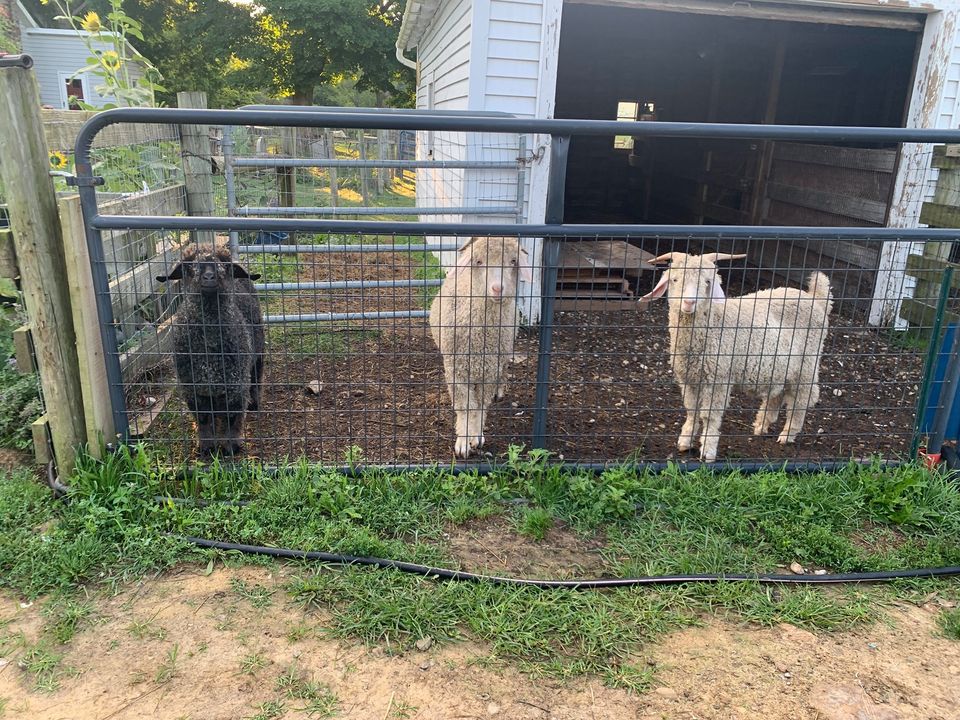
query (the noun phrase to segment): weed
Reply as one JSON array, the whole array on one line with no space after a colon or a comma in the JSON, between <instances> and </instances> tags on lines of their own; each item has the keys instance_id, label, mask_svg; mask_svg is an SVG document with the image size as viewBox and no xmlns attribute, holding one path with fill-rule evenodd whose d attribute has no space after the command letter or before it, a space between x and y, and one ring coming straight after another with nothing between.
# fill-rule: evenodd
<instances>
[{"instance_id":1,"label":"weed","mask_svg":"<svg viewBox=\"0 0 960 720\"><path fill-rule=\"evenodd\" d=\"M140 640L148 639L158 640L162 640L166 637L167 631L162 627L155 624L152 620L140 621L135 620L128 626L127 631L130 635Z\"/></svg>"},{"instance_id":2,"label":"weed","mask_svg":"<svg viewBox=\"0 0 960 720\"><path fill-rule=\"evenodd\" d=\"M261 609L265 608L271 605L272 601L272 596L275 591L267 588L259 584L250 585L240 578L231 578L231 587L237 596L248 601L254 608Z\"/></svg>"},{"instance_id":3,"label":"weed","mask_svg":"<svg viewBox=\"0 0 960 720\"><path fill-rule=\"evenodd\" d=\"M240 667L240 672L244 674L255 675L261 669L268 665L268 661L260 652L255 652L246 656L241 660Z\"/></svg>"},{"instance_id":4,"label":"weed","mask_svg":"<svg viewBox=\"0 0 960 720\"><path fill-rule=\"evenodd\" d=\"M550 512L542 508L530 508L523 511L518 523L518 528L519 532L537 541L541 541L545 539L547 533L553 524L553 518Z\"/></svg>"},{"instance_id":5,"label":"weed","mask_svg":"<svg viewBox=\"0 0 960 720\"><path fill-rule=\"evenodd\" d=\"M943 632L946 636L956 640L960 640L960 608L946 609L942 611L939 617L939 624Z\"/></svg>"},{"instance_id":6,"label":"weed","mask_svg":"<svg viewBox=\"0 0 960 720\"><path fill-rule=\"evenodd\" d=\"M58 689L60 680L64 671L59 667L63 655L55 654L43 645L37 645L24 652L19 661L19 666L28 673L34 675L34 686L37 691L51 693Z\"/></svg>"},{"instance_id":7,"label":"weed","mask_svg":"<svg viewBox=\"0 0 960 720\"><path fill-rule=\"evenodd\" d=\"M9 702L9 698L4 697L0 697L0 718L4 718L6 715L6 709Z\"/></svg>"},{"instance_id":8,"label":"weed","mask_svg":"<svg viewBox=\"0 0 960 720\"><path fill-rule=\"evenodd\" d=\"M339 699L328 686L308 680L304 676L303 671L295 664L285 669L277 678L275 685L277 690L282 691L288 699L304 701L304 705L298 708L300 712L304 712L310 717L326 718L334 715L339 705Z\"/></svg>"},{"instance_id":9,"label":"weed","mask_svg":"<svg viewBox=\"0 0 960 720\"><path fill-rule=\"evenodd\" d=\"M311 631L310 626L304 622L289 625L286 635L287 642L291 644L298 642L307 636Z\"/></svg>"},{"instance_id":10,"label":"weed","mask_svg":"<svg viewBox=\"0 0 960 720\"><path fill-rule=\"evenodd\" d=\"M408 703L405 701L401 700L392 703L389 714L389 717L398 720L405 720L411 717L416 711L418 707Z\"/></svg>"},{"instance_id":11,"label":"weed","mask_svg":"<svg viewBox=\"0 0 960 720\"><path fill-rule=\"evenodd\" d=\"M285 712L283 700L272 700L261 703L258 707L256 715L250 716L248 720L272 720L281 717Z\"/></svg>"},{"instance_id":12,"label":"weed","mask_svg":"<svg viewBox=\"0 0 960 720\"><path fill-rule=\"evenodd\" d=\"M154 680L157 684L164 684L172 680L176 673L176 665L179 653L179 645L175 643L168 651L166 658L155 673Z\"/></svg>"}]
</instances>

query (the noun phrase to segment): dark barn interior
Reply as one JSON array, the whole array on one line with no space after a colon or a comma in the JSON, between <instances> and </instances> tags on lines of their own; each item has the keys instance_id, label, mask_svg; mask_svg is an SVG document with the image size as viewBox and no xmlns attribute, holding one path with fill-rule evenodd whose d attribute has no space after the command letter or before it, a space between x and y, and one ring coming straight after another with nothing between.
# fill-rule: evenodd
<instances>
[{"instance_id":1,"label":"dark barn interior","mask_svg":"<svg viewBox=\"0 0 960 720\"><path fill-rule=\"evenodd\" d=\"M819 125L903 126L913 80L920 24L912 28L901 21L898 29L661 11L629 7L568 3L564 6L556 100L556 117L572 118ZM698 140L580 137L572 140L567 174L565 222L593 222L736 225L885 226L898 159L897 146L835 146L780 142ZM790 267L811 263L840 270L838 293L847 309L863 309L871 295L880 247L876 243L805 240L745 247L757 267L784 269L778 274L796 282ZM643 248L652 252L667 249L651 243Z\"/></svg>"}]
</instances>

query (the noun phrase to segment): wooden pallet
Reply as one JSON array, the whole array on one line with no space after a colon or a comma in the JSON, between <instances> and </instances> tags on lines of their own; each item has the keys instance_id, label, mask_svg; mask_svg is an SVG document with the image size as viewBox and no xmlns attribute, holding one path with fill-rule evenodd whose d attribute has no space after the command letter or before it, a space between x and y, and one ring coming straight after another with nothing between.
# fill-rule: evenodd
<instances>
[{"instance_id":1,"label":"wooden pallet","mask_svg":"<svg viewBox=\"0 0 960 720\"><path fill-rule=\"evenodd\" d=\"M630 278L637 278L644 272L657 269L651 264L652 255L622 240L586 241L566 242L562 246L559 266L555 310L562 311L599 312L635 310L639 307L630 283Z\"/></svg>"}]
</instances>

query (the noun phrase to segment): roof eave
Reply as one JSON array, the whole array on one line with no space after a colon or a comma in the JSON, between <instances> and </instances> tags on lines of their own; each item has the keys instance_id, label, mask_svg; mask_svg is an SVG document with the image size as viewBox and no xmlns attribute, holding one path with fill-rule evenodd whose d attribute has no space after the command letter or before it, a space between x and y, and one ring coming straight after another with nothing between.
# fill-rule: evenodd
<instances>
[{"instance_id":1,"label":"roof eave","mask_svg":"<svg viewBox=\"0 0 960 720\"><path fill-rule=\"evenodd\" d=\"M438 11L442 0L409 0L405 9L396 45L402 52L417 47Z\"/></svg>"}]
</instances>

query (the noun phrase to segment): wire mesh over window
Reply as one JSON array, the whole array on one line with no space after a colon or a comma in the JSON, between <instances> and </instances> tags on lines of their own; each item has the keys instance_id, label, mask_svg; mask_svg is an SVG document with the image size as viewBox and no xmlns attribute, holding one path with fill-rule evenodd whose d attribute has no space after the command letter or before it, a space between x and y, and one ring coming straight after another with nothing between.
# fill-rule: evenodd
<instances>
[{"instance_id":1,"label":"wire mesh over window","mask_svg":"<svg viewBox=\"0 0 960 720\"><path fill-rule=\"evenodd\" d=\"M792 238L765 237L763 227L735 239L629 232L610 224L608 233L500 237L496 224L525 219L533 141L517 134L416 132L236 127L209 129L213 215L262 218L361 217L389 222L389 232L175 231L112 230L103 232L127 417L133 436L147 439L172 461L195 461L212 447L273 463L302 457L330 464L353 462L420 464L496 460L517 445L542 444L558 458L572 462L696 460L706 442L702 425L719 412L716 461L827 461L908 454L915 439L918 409L937 401L925 380L934 364L954 292L944 281L953 246L880 239L871 231L884 223L850 218L850 207L825 200L836 169L817 176L819 152L795 143L768 156L776 172L762 216L820 201L829 216L839 210L864 233L843 239L814 227ZM226 285L247 274L257 290L262 351L237 336L230 296L204 300L186 277L170 277L185 247L198 241L226 248ZM234 439L219 418L204 418L189 394L198 386L226 388L228 360L246 354L263 365L257 398L207 413L242 414L242 432ZM662 275L712 252L738 256L714 261L699 295L684 297L671 287L655 298ZM189 322L190 292L207 309L190 378L178 369L177 323ZM489 234L430 236L404 231L408 220L489 223ZM918 192L900 221L947 223L947 218L917 217L934 199ZM940 163L941 189L948 180L948 157L928 146L915 162ZM684 326L697 325L701 346L684 348ZM556 284L547 288L545 257L556 257ZM806 415L785 433L792 406ZM818 272L829 282L829 304L824 286L810 288ZM212 421L214 437L206 449L200 437ZM880 209L862 202L861 211L878 220ZM873 160L855 172L882 174ZM768 407L770 423L757 421L761 405ZM467 398L457 396L457 384L470 386ZM696 430L683 430L692 412ZM450 345L434 340L447 331Z\"/></svg>"}]
</instances>

